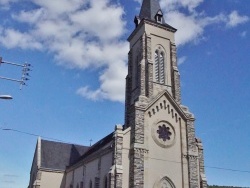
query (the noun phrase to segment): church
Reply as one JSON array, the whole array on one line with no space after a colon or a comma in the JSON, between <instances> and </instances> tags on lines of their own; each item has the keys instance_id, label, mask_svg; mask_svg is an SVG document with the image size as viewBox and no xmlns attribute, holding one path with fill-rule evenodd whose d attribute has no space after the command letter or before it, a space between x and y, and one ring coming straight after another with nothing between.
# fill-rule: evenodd
<instances>
[{"instance_id":1,"label":"church","mask_svg":"<svg viewBox=\"0 0 250 188\"><path fill-rule=\"evenodd\" d=\"M175 38L176 29L166 23L158 0L143 0L142 6L139 15L134 18L135 28L128 38L130 45L130 50L128 54L128 73L126 79L125 108L125 120L124 125L116 125L114 131L90 147L51 141L38 138L30 174L30 182L28 188L207 188L207 182L204 169L204 159L202 141L195 136L194 116L187 107L181 104L180 76L177 65Z\"/></svg>"}]
</instances>

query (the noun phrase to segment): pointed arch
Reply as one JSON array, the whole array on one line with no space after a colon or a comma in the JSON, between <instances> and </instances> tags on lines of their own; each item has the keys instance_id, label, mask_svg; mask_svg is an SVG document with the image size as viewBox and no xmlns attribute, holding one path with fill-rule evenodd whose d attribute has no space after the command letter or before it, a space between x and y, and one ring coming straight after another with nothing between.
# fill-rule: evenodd
<instances>
[{"instance_id":1,"label":"pointed arch","mask_svg":"<svg viewBox=\"0 0 250 188\"><path fill-rule=\"evenodd\" d=\"M90 180L89 184L89 188L93 188L92 184L92 180Z\"/></svg>"},{"instance_id":2,"label":"pointed arch","mask_svg":"<svg viewBox=\"0 0 250 188\"><path fill-rule=\"evenodd\" d=\"M164 53L162 52L160 53L159 64L159 72L160 80L159 78L160 83L164 84L165 82L165 78L164 63Z\"/></svg>"},{"instance_id":3,"label":"pointed arch","mask_svg":"<svg viewBox=\"0 0 250 188\"><path fill-rule=\"evenodd\" d=\"M108 188L108 176L105 176L104 179L104 188Z\"/></svg>"},{"instance_id":4,"label":"pointed arch","mask_svg":"<svg viewBox=\"0 0 250 188\"><path fill-rule=\"evenodd\" d=\"M156 50L155 53L155 62L154 66L155 72L155 81L162 84L165 84L165 55L163 51Z\"/></svg>"},{"instance_id":5,"label":"pointed arch","mask_svg":"<svg viewBox=\"0 0 250 188\"><path fill-rule=\"evenodd\" d=\"M155 52L155 78L156 82L159 82L160 75L159 74L159 53L157 49Z\"/></svg>"},{"instance_id":6,"label":"pointed arch","mask_svg":"<svg viewBox=\"0 0 250 188\"><path fill-rule=\"evenodd\" d=\"M154 187L155 188L161 188L163 187L166 188L164 187L169 188L176 188L174 184L171 180L171 179L166 176L164 177L163 177L155 182Z\"/></svg>"}]
</instances>

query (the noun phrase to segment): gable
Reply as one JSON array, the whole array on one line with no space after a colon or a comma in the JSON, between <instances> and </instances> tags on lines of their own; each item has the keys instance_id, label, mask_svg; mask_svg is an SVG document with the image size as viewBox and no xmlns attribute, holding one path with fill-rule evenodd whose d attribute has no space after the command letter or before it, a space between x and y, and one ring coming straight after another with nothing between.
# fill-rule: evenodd
<instances>
[{"instance_id":1,"label":"gable","mask_svg":"<svg viewBox=\"0 0 250 188\"><path fill-rule=\"evenodd\" d=\"M181 187L180 179L181 177L183 167L187 168L186 164L183 165L181 162L183 159L183 154L187 154L187 131L186 127L188 118L182 108L173 98L167 91L163 91L156 97L151 101L147 108L145 112L145 144L148 150L147 157L148 157L147 164L149 169L148 174L151 178L146 180L149 187L153 187L162 185L162 183L170 183L164 179L159 179L159 177L166 177L173 182L176 187ZM180 163L172 163L168 161L177 161Z\"/></svg>"},{"instance_id":2,"label":"gable","mask_svg":"<svg viewBox=\"0 0 250 188\"><path fill-rule=\"evenodd\" d=\"M188 118L180 105L178 104L177 103L169 93L168 91L163 91L150 102L146 109L147 113L147 114L150 118L154 116L159 112L161 111L165 111L169 114L171 114L171 118L175 120L176 122L180 118L184 120L188 119Z\"/></svg>"}]
</instances>

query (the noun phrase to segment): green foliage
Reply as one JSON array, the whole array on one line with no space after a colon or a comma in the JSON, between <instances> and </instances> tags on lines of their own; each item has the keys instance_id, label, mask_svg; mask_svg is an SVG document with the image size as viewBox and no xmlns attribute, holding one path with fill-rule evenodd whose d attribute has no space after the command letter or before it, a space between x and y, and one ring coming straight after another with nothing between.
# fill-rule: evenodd
<instances>
[{"instance_id":1,"label":"green foliage","mask_svg":"<svg viewBox=\"0 0 250 188\"><path fill-rule=\"evenodd\" d=\"M244 187L240 187L228 186L223 186L213 185L209 185L208 188L242 188Z\"/></svg>"}]
</instances>

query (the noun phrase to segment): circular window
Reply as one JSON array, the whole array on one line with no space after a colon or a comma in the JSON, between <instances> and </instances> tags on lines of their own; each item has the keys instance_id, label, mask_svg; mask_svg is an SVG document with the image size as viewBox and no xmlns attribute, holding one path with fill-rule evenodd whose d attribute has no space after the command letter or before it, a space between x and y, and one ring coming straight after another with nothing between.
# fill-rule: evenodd
<instances>
[{"instance_id":1,"label":"circular window","mask_svg":"<svg viewBox=\"0 0 250 188\"><path fill-rule=\"evenodd\" d=\"M158 145L165 148L173 145L175 141L175 131L173 127L170 123L163 121L157 123L152 126L152 132L151 130L152 136L153 138L157 145Z\"/></svg>"}]
</instances>

